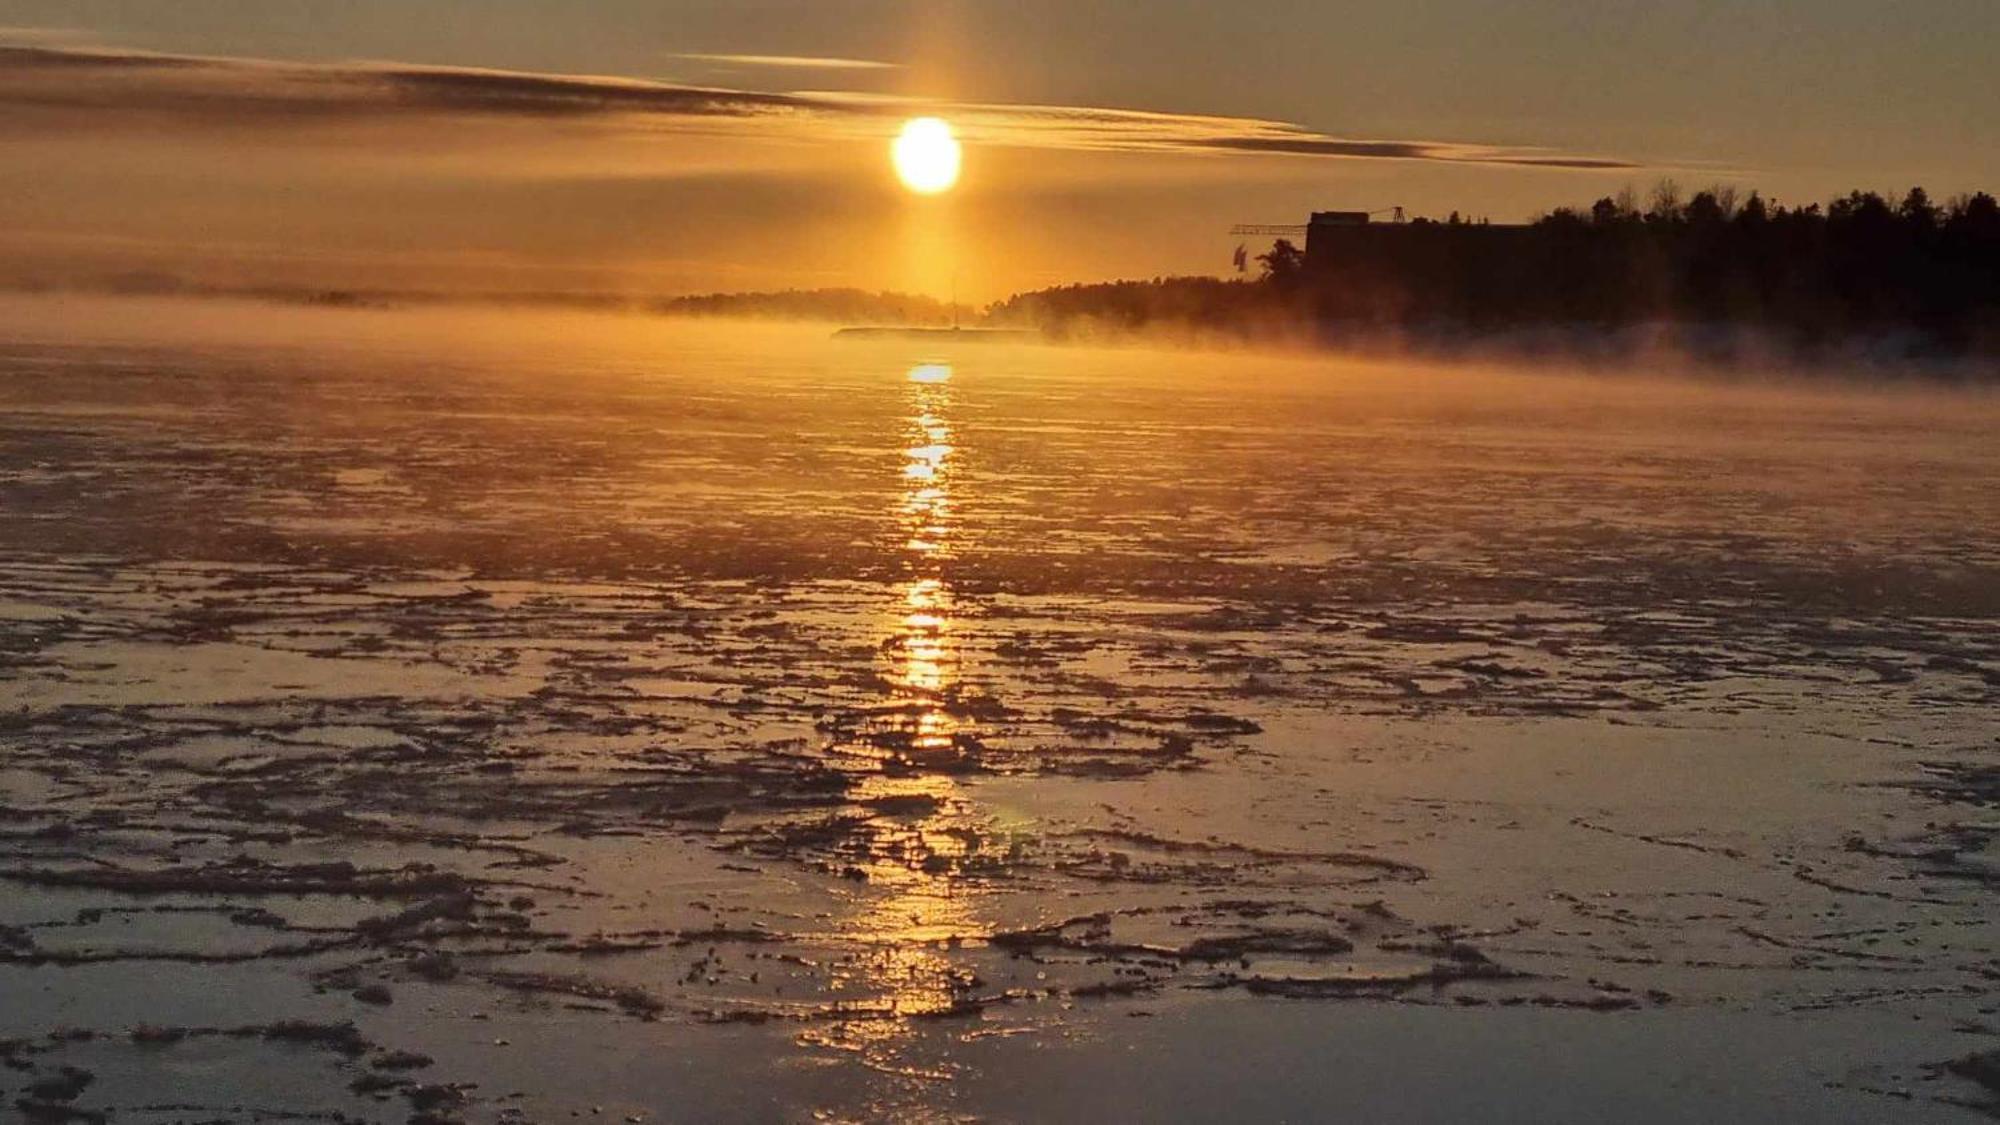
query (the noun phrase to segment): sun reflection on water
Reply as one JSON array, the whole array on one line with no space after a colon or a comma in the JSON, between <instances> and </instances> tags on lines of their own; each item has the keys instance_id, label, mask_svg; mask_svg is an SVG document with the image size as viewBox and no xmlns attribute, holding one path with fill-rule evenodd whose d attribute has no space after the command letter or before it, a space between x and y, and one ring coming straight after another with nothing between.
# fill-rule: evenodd
<instances>
[{"instance_id":1,"label":"sun reflection on water","mask_svg":"<svg viewBox=\"0 0 2000 1125\"><path fill-rule=\"evenodd\" d=\"M901 615L892 645L891 681L896 685L898 699L913 716L908 749L915 756L953 751L958 726L944 705L944 695L957 681L957 648L952 626L953 596L943 574L943 563L951 556L951 500L953 437L949 422L951 365L926 362L909 371L913 414L902 473L907 485L900 507L903 519L904 547L909 574L901 589Z\"/></svg>"},{"instance_id":2,"label":"sun reflection on water","mask_svg":"<svg viewBox=\"0 0 2000 1125\"><path fill-rule=\"evenodd\" d=\"M971 735L951 706L962 677L958 611L946 568L954 553L953 500L956 449L951 424L951 365L927 362L908 371L910 407L901 476L905 484L898 509L905 577L897 586L884 653L893 729L883 733L884 763L857 785L857 800L890 811L878 817L869 857L861 865L867 888L856 893L860 911L849 924L866 949L853 970L852 987L871 998L852 1007L855 1017L827 1030L823 1043L861 1052L880 1068L900 1069L897 1049L915 1034L909 1019L956 1010L966 1002L974 982L969 972L946 954L950 945L985 934L964 876L982 841L961 782L954 775Z\"/></svg>"}]
</instances>

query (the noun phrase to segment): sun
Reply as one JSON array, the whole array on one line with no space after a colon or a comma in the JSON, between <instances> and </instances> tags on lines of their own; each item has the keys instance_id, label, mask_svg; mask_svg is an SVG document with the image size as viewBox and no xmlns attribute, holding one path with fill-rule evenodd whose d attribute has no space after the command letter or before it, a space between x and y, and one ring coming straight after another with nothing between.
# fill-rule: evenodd
<instances>
[{"instance_id":1,"label":"sun","mask_svg":"<svg viewBox=\"0 0 2000 1125\"><path fill-rule=\"evenodd\" d=\"M898 176L909 190L926 195L939 194L952 188L959 179L962 156L961 147L948 123L938 118L926 117L907 121L892 147L892 157Z\"/></svg>"}]
</instances>

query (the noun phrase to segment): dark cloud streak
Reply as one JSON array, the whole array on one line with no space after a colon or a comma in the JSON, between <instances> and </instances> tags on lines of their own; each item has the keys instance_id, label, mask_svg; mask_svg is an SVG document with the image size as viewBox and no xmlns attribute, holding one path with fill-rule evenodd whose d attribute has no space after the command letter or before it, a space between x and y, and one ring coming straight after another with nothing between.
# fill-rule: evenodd
<instances>
[{"instance_id":1,"label":"dark cloud streak","mask_svg":"<svg viewBox=\"0 0 2000 1125\"><path fill-rule=\"evenodd\" d=\"M672 116L749 116L779 112L825 112L837 108L833 104L795 95L493 71L395 67L359 70L352 78L359 84L381 83L399 95L404 104L460 112L562 116L620 113L651 113Z\"/></svg>"},{"instance_id":2,"label":"dark cloud streak","mask_svg":"<svg viewBox=\"0 0 2000 1125\"><path fill-rule=\"evenodd\" d=\"M164 55L141 52L116 52L4 43L0 43L0 74L12 71L55 70L106 70L185 69L227 65L225 61L191 56Z\"/></svg>"},{"instance_id":3,"label":"dark cloud streak","mask_svg":"<svg viewBox=\"0 0 2000 1125\"><path fill-rule=\"evenodd\" d=\"M314 64L0 42L0 107L62 112L61 129L157 125L164 120L195 127L463 118L671 122L675 119L797 119L831 125L859 124L912 112L920 103L863 94L761 92L606 77L383 63ZM1275 121L1117 109L1032 105L920 105L925 111L952 114L981 142L1026 147L1419 161L1580 170L1626 170L1639 166L1626 160L1456 143L1338 138Z\"/></svg>"},{"instance_id":4,"label":"dark cloud streak","mask_svg":"<svg viewBox=\"0 0 2000 1125\"><path fill-rule=\"evenodd\" d=\"M1352 140L1307 136L1281 137L1223 137L1189 142L1192 146L1238 152L1337 157L1439 161L1585 170L1628 170L1642 167L1638 163L1610 158L1524 155L1490 148L1434 142L1378 141Z\"/></svg>"}]
</instances>

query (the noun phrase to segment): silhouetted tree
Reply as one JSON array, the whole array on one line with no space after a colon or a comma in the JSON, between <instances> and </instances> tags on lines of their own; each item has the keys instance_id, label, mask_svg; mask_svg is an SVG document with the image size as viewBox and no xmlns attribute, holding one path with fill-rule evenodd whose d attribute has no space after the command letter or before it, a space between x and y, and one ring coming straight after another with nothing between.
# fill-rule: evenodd
<instances>
[{"instance_id":1,"label":"silhouetted tree","mask_svg":"<svg viewBox=\"0 0 2000 1125\"><path fill-rule=\"evenodd\" d=\"M1681 217L1691 224L1698 226L1712 226L1721 224L1726 217L1724 209L1715 193L1708 191L1703 191L1695 195L1683 209Z\"/></svg>"},{"instance_id":2,"label":"silhouetted tree","mask_svg":"<svg viewBox=\"0 0 2000 1125\"><path fill-rule=\"evenodd\" d=\"M1681 188L1673 178L1664 178L1656 183L1652 190L1646 217L1649 221L1667 223L1678 221L1681 216Z\"/></svg>"},{"instance_id":3,"label":"silhouetted tree","mask_svg":"<svg viewBox=\"0 0 2000 1125\"><path fill-rule=\"evenodd\" d=\"M1930 231L1937 227L1940 215L1939 209L1932 203L1928 194L1921 186L1911 187L1898 209L1898 217L1917 231Z\"/></svg>"},{"instance_id":4,"label":"silhouetted tree","mask_svg":"<svg viewBox=\"0 0 2000 1125\"><path fill-rule=\"evenodd\" d=\"M1274 286L1283 287L1293 286L1304 271L1306 258L1304 252L1288 239L1280 239L1274 242L1270 251L1257 257L1257 261L1264 267L1263 278Z\"/></svg>"},{"instance_id":5,"label":"silhouetted tree","mask_svg":"<svg viewBox=\"0 0 2000 1125\"><path fill-rule=\"evenodd\" d=\"M2000 202L1988 193L1981 192L1969 197L1961 196L1952 207L1947 225L1956 233L1974 239L1989 240L2000 237Z\"/></svg>"}]
</instances>

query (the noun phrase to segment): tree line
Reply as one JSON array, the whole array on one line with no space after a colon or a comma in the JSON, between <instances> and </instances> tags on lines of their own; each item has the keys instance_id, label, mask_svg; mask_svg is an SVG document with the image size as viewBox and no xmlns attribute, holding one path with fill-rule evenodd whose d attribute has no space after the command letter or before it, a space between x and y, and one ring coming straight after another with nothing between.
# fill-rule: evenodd
<instances>
[{"instance_id":1,"label":"tree line","mask_svg":"<svg viewBox=\"0 0 2000 1125\"><path fill-rule=\"evenodd\" d=\"M1665 180L1642 201L1632 189L1580 208L1557 208L1521 225L1426 219L1316 233L1312 255L1284 239L1258 258L1263 274L1255 281L1184 278L1061 288L1016 296L988 310L995 322L1036 324L1059 335L1105 328L1176 328L1252 335L1275 327L1321 339L1383 331L1468 335L1548 327L1580 334L1663 324L1708 331L1749 330L1801 351L1841 348L1857 340L1892 341L1916 354L2000 354L2000 203L1984 192L1937 203L1920 187L1894 197L1858 190L1828 202L1791 206L1721 185L1689 194Z\"/></svg>"}]
</instances>

